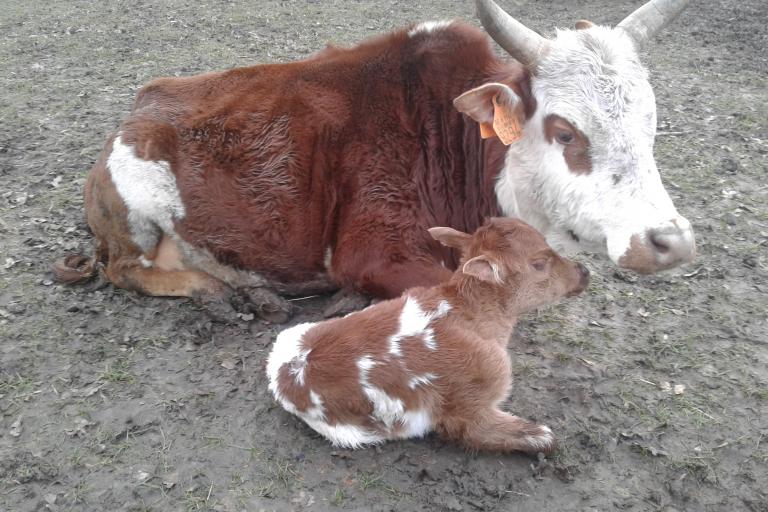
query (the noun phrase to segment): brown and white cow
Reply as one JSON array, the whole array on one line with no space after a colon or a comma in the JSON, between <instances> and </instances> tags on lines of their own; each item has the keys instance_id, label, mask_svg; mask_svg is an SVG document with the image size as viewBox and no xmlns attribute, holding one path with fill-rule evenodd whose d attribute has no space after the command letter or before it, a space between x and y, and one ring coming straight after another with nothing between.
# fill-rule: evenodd
<instances>
[{"instance_id":1,"label":"brown and white cow","mask_svg":"<svg viewBox=\"0 0 768 512\"><path fill-rule=\"evenodd\" d=\"M269 387L278 402L336 445L354 448L387 440L422 436L433 430L472 449L509 451L548 452L556 446L550 429L505 412L497 406L510 395L511 365L507 345L518 316L585 290L589 278L585 267L557 256L538 232L517 219L495 218L471 235L446 227L429 229L435 239L462 252L462 261L448 282L429 288L411 288L402 297L380 303L345 317L294 326L279 333L267 362Z\"/></svg>"},{"instance_id":2,"label":"brown and white cow","mask_svg":"<svg viewBox=\"0 0 768 512\"><path fill-rule=\"evenodd\" d=\"M480 17L487 30L516 60L497 58L486 35L463 22L426 23L368 40L352 48L329 47L302 62L248 67L190 77L157 79L140 90L130 115L108 142L88 178L85 193L87 219L97 241L93 258L69 257L55 264L56 276L69 283L87 278L102 266L108 281L152 295L196 296L215 304L227 305L234 290L240 290L265 313L284 314L288 304L272 293L304 293L343 287L379 297L394 297L410 286L430 285L449 278L457 256L427 237L426 229L437 224L471 232L488 216L500 214L521 218L540 230L555 247L607 254L618 266L649 274L691 260L696 249L690 223L677 212L663 186L653 156L656 116L653 92L635 48L682 10L685 0L657 0L639 9L614 29L580 22L577 30L560 30L548 40L518 23L489 0L477 0Z\"/></svg>"}]
</instances>

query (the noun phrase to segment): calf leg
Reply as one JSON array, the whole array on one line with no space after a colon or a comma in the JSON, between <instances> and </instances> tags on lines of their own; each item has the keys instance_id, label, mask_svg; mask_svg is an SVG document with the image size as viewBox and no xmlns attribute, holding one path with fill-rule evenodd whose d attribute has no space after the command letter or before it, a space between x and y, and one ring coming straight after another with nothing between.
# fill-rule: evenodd
<instances>
[{"instance_id":1,"label":"calf leg","mask_svg":"<svg viewBox=\"0 0 768 512\"><path fill-rule=\"evenodd\" d=\"M445 436L457 441L474 450L497 451L507 452L512 451L520 451L530 453L542 452L547 453L553 451L556 446L556 440L549 428L499 410L494 407L485 411L477 412L472 419L456 420L449 420L445 422L441 431Z\"/></svg>"}]
</instances>

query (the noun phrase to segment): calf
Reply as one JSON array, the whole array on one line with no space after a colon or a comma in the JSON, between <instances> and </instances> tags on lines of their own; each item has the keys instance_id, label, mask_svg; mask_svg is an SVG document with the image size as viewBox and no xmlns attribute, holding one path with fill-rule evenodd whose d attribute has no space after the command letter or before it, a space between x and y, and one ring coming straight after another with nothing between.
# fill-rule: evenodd
<instances>
[{"instance_id":1,"label":"calf","mask_svg":"<svg viewBox=\"0 0 768 512\"><path fill-rule=\"evenodd\" d=\"M463 254L461 263L448 282L428 288L413 288L397 299L382 302L348 316L317 323L298 324L280 333L268 360L269 387L280 404L334 444L354 448L391 439L419 437L435 429L443 437L460 442L472 449L536 452L550 452L557 444L549 428L501 411L498 406L509 395L511 362L506 348L518 316L583 291L589 281L586 267L560 257L548 246L542 235L524 222L507 218L494 218L471 235L445 227L430 228L431 237Z\"/></svg>"}]
</instances>

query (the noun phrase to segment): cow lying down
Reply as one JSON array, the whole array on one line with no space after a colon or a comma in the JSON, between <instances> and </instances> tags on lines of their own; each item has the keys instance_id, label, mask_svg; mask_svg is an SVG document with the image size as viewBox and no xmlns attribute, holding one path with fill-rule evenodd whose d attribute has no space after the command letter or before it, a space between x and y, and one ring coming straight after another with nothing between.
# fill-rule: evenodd
<instances>
[{"instance_id":1,"label":"cow lying down","mask_svg":"<svg viewBox=\"0 0 768 512\"><path fill-rule=\"evenodd\" d=\"M494 218L471 235L445 227L430 228L431 237L463 254L460 266L448 282L429 288L413 288L397 299L382 302L342 318L297 325L279 333L268 361L269 387L280 404L334 444L354 448L387 440L422 436L433 430L472 449L535 452L550 452L557 443L549 428L499 410L499 404L510 394L511 364L506 348L518 316L583 291L588 283L588 271L584 266L562 258L549 247L540 233L518 219Z\"/></svg>"}]
</instances>

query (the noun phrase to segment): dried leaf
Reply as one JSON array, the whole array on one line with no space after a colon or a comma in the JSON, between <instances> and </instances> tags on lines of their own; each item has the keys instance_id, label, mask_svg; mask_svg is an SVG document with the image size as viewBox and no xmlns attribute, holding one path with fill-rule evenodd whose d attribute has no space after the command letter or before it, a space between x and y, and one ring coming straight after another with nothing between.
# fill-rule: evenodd
<instances>
[{"instance_id":1,"label":"dried leaf","mask_svg":"<svg viewBox=\"0 0 768 512\"><path fill-rule=\"evenodd\" d=\"M19 437L21 434L21 422L22 418L20 415L11 425L9 432L9 434L13 437Z\"/></svg>"}]
</instances>

